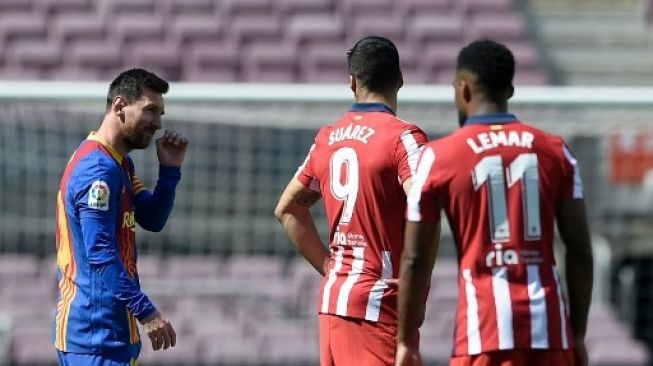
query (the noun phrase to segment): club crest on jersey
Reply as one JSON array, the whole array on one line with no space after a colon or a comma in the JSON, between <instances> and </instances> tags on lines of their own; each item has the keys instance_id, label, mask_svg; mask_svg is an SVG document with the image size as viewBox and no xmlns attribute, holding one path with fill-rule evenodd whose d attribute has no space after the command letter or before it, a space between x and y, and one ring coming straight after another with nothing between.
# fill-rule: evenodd
<instances>
[{"instance_id":1,"label":"club crest on jersey","mask_svg":"<svg viewBox=\"0 0 653 366\"><path fill-rule=\"evenodd\" d=\"M492 267L508 265L514 265L519 263L519 259L518 255L516 251L511 249L503 250L501 244L495 244L495 250L489 252L486 256L486 267Z\"/></svg>"},{"instance_id":2,"label":"club crest on jersey","mask_svg":"<svg viewBox=\"0 0 653 366\"><path fill-rule=\"evenodd\" d=\"M104 181L98 180L93 182L89 191L88 198L88 206L91 208L103 211L108 211L109 207L110 190L108 184Z\"/></svg>"}]
</instances>

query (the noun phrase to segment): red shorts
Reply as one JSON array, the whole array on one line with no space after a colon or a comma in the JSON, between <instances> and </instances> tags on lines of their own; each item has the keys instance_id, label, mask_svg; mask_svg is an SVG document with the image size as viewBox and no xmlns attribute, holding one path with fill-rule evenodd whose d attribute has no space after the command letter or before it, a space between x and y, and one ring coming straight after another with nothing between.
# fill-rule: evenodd
<instances>
[{"instance_id":1,"label":"red shorts","mask_svg":"<svg viewBox=\"0 0 653 366\"><path fill-rule=\"evenodd\" d=\"M396 349L396 325L383 324L369 321L324 314L319 314L320 366L393 366Z\"/></svg>"},{"instance_id":2,"label":"red shorts","mask_svg":"<svg viewBox=\"0 0 653 366\"><path fill-rule=\"evenodd\" d=\"M516 350L496 351L470 356L453 356L450 361L450 366L553 366L574 366L574 355L573 350L541 350L520 349Z\"/></svg>"}]
</instances>

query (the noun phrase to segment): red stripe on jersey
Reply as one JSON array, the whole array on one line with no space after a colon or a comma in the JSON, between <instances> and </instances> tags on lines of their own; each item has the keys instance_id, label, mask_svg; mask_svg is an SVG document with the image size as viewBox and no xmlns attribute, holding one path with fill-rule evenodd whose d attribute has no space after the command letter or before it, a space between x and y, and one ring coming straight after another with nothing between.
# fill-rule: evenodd
<instances>
[{"instance_id":1,"label":"red stripe on jersey","mask_svg":"<svg viewBox=\"0 0 653 366\"><path fill-rule=\"evenodd\" d=\"M121 221L118 225L118 233L119 240L118 245L123 263L129 275L133 278L137 276L136 255L135 232L135 220L133 206L132 192L128 192L124 183L123 183L121 191L120 205ZM126 170L129 175L129 169L127 164L122 164L122 168Z\"/></svg>"},{"instance_id":2,"label":"red stripe on jersey","mask_svg":"<svg viewBox=\"0 0 653 366\"><path fill-rule=\"evenodd\" d=\"M454 346L453 355L464 355L468 354L468 346L469 348L467 333L468 329L467 324L467 311L469 304L468 305L465 289L465 282L462 276L459 273L458 280L459 289L458 304L456 312L456 321L454 331Z\"/></svg>"},{"instance_id":3,"label":"red stripe on jersey","mask_svg":"<svg viewBox=\"0 0 653 366\"><path fill-rule=\"evenodd\" d=\"M73 237L68 224L68 218L66 212L66 207L68 188L68 183L72 174L80 160L84 158L95 149L95 144L88 141L85 141L75 152L68 163L59 183L59 191L61 195L61 204L63 205L63 209L61 213L59 209L57 209L57 219L64 219L69 241L72 240ZM66 271L65 275L72 279L74 279L77 269L77 265L75 262L75 248L68 243L70 254L70 267ZM61 240L61 233L57 232L57 239ZM61 230L60 225L56 230ZM64 217L59 217L62 213ZM57 248L60 244L60 243L57 244Z\"/></svg>"},{"instance_id":4,"label":"red stripe on jersey","mask_svg":"<svg viewBox=\"0 0 653 366\"><path fill-rule=\"evenodd\" d=\"M62 193L62 197L65 203L66 190L70 177L76 166L80 160L86 156L95 149L97 145L94 143L89 141L85 141L75 152L72 156L70 160L65 169L60 182L59 188Z\"/></svg>"},{"instance_id":5,"label":"red stripe on jersey","mask_svg":"<svg viewBox=\"0 0 653 366\"><path fill-rule=\"evenodd\" d=\"M76 287L73 281L76 276L76 265L74 247L71 242L72 235L68 221L66 210L67 198L67 187L74 169L80 160L94 150L94 146L86 141L77 150L73 155L67 165L60 181L56 215L57 223L56 236L57 262L61 274L61 278L59 282L60 295L60 299L57 306L57 313L55 317L55 347L62 351L66 351L67 347L67 332L68 318L71 306L76 294Z\"/></svg>"},{"instance_id":6,"label":"red stripe on jersey","mask_svg":"<svg viewBox=\"0 0 653 366\"><path fill-rule=\"evenodd\" d=\"M514 267L514 271L510 272L510 289L513 314L524 314L522 315L513 317L514 341L515 348L531 348L531 330L530 301L528 291L528 276L525 265L519 265Z\"/></svg>"}]
</instances>

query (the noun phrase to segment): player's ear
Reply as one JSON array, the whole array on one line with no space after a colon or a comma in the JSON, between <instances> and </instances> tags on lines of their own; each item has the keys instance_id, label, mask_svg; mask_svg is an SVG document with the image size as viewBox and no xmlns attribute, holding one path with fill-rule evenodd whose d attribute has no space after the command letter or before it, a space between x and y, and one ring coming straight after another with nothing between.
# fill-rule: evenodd
<instances>
[{"instance_id":1,"label":"player's ear","mask_svg":"<svg viewBox=\"0 0 653 366\"><path fill-rule=\"evenodd\" d=\"M114 113L122 119L124 118L125 112L125 108L127 104L126 100L121 96L115 96L113 100L112 105L112 109L113 113Z\"/></svg>"},{"instance_id":2,"label":"player's ear","mask_svg":"<svg viewBox=\"0 0 653 366\"><path fill-rule=\"evenodd\" d=\"M463 100L466 103L470 103L470 102L472 98L472 90L471 85L467 80L463 79L459 82L461 83L460 89L461 87L461 92Z\"/></svg>"},{"instance_id":3,"label":"player's ear","mask_svg":"<svg viewBox=\"0 0 653 366\"><path fill-rule=\"evenodd\" d=\"M403 85L404 83L403 74L400 69L399 76L398 88L396 89L400 89Z\"/></svg>"},{"instance_id":4,"label":"player's ear","mask_svg":"<svg viewBox=\"0 0 653 366\"><path fill-rule=\"evenodd\" d=\"M350 88L355 95L356 93L357 83L356 78L352 75L351 74L349 75L350 81Z\"/></svg>"}]
</instances>

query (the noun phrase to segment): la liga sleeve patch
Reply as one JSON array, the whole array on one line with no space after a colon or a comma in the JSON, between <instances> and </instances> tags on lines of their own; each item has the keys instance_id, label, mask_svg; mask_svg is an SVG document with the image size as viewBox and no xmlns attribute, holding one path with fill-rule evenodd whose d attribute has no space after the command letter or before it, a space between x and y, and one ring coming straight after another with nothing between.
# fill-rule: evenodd
<instances>
[{"instance_id":1,"label":"la liga sleeve patch","mask_svg":"<svg viewBox=\"0 0 653 366\"><path fill-rule=\"evenodd\" d=\"M109 204L110 190L108 185L105 181L101 180L97 180L92 183L88 196L88 207L91 208L103 211L109 211Z\"/></svg>"}]
</instances>

